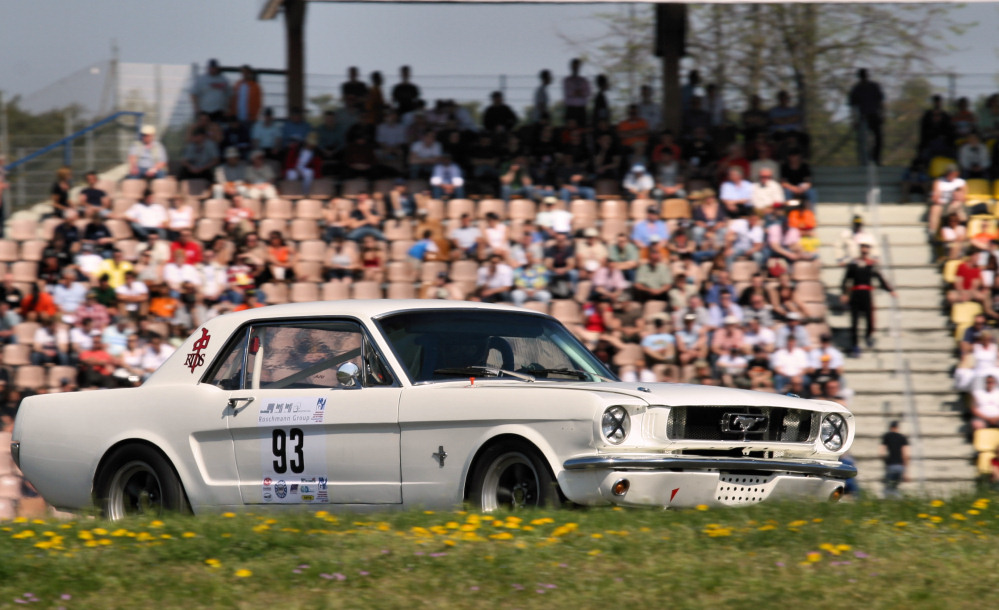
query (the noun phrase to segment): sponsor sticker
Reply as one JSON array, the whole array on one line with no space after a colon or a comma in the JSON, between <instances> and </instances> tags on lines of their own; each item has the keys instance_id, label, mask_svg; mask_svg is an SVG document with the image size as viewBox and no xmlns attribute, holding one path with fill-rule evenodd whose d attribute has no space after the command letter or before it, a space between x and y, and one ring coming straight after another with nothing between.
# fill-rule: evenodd
<instances>
[{"instance_id":1,"label":"sponsor sticker","mask_svg":"<svg viewBox=\"0 0 999 610\"><path fill-rule=\"evenodd\" d=\"M314 500L314 496L312 495L302 495L302 500L306 502L310 502Z\"/></svg>"},{"instance_id":2,"label":"sponsor sticker","mask_svg":"<svg viewBox=\"0 0 999 610\"><path fill-rule=\"evenodd\" d=\"M312 403L311 399L300 397L270 399L261 404L258 414L258 425L280 426L289 425L303 425L320 424L324 422L325 401L323 405L323 410L318 410Z\"/></svg>"},{"instance_id":3,"label":"sponsor sticker","mask_svg":"<svg viewBox=\"0 0 999 610\"><path fill-rule=\"evenodd\" d=\"M186 355L184 366L190 369L192 375L197 368L203 366L205 361L205 355L200 353L208 347L211 337L206 328L202 328L200 337L193 343L192 348L194 350Z\"/></svg>"},{"instance_id":4,"label":"sponsor sticker","mask_svg":"<svg viewBox=\"0 0 999 610\"><path fill-rule=\"evenodd\" d=\"M286 483L282 480L279 480L275 486L274 492L278 499L282 499L286 497L288 492Z\"/></svg>"}]
</instances>

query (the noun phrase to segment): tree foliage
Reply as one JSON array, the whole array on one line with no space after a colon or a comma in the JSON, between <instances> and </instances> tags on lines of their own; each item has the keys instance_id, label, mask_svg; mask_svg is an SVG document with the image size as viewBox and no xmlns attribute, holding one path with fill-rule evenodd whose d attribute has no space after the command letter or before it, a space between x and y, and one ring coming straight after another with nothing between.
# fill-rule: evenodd
<instances>
[{"instance_id":1,"label":"tree foliage","mask_svg":"<svg viewBox=\"0 0 999 610\"><path fill-rule=\"evenodd\" d=\"M864 66L883 87L888 98L910 97L914 91L909 85L913 78L933 69L936 56L950 48L946 42L968 27L955 21L951 4L862 4L837 2L833 3L743 4L691 4L689 14L686 67L700 69L703 81L717 84L731 110L742 110L752 94L763 96L765 107L772 104L778 90L788 90L803 107L810 132L820 136L818 155L846 138L850 128L837 124L845 120L847 97L857 69ZM595 14L605 27L600 35L585 39L566 39L570 47L613 80L619 103L637 99L639 85L658 81L659 65L654 53L655 16L649 4ZM888 139L889 151L894 140Z\"/></svg>"}]
</instances>

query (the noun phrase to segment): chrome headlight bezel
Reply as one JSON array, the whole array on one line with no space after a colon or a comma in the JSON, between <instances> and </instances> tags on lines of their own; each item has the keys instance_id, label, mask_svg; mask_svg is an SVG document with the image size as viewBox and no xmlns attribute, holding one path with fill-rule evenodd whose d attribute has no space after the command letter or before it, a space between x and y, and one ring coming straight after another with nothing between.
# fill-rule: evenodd
<instances>
[{"instance_id":1,"label":"chrome headlight bezel","mask_svg":"<svg viewBox=\"0 0 999 610\"><path fill-rule=\"evenodd\" d=\"M829 413L824 415L821 421L819 433L819 439L825 449L832 452L837 452L841 450L845 447L848 437L848 428L846 419L842 414L836 413Z\"/></svg>"},{"instance_id":2,"label":"chrome headlight bezel","mask_svg":"<svg viewBox=\"0 0 999 610\"><path fill-rule=\"evenodd\" d=\"M616 405L606 408L601 416L600 425L601 434L604 441L613 445L619 445L627 439L631 430L631 417L626 407L619 405Z\"/></svg>"}]
</instances>

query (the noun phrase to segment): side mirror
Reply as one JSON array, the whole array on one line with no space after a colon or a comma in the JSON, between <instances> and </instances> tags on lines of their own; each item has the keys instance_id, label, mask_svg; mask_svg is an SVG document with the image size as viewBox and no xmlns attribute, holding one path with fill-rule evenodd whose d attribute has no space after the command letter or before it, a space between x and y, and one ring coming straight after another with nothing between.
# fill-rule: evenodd
<instances>
[{"instance_id":1,"label":"side mirror","mask_svg":"<svg viewBox=\"0 0 999 610\"><path fill-rule=\"evenodd\" d=\"M337 380L340 386L346 388L360 388L359 378L360 376L360 368L352 362L345 362L338 367L337 372Z\"/></svg>"}]
</instances>

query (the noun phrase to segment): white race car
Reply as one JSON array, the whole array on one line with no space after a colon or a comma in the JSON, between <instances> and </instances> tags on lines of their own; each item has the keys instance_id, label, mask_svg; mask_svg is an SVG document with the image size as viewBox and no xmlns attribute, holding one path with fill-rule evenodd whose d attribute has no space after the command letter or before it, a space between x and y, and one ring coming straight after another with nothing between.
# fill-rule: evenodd
<instances>
[{"instance_id":1,"label":"white race car","mask_svg":"<svg viewBox=\"0 0 999 610\"><path fill-rule=\"evenodd\" d=\"M373 300L291 304L249 310L212 319L199 329L139 388L33 396L22 402L12 436L12 454L25 476L51 505L69 510L99 505L111 520L133 513L167 510L202 512L246 507L336 506L355 510L375 507L454 507L466 502L485 510L562 504L676 507L749 504L773 498L837 499L855 469L838 461L854 439L853 415L838 404L765 393L693 385L621 383L556 319L529 310L465 302Z\"/></svg>"}]
</instances>

